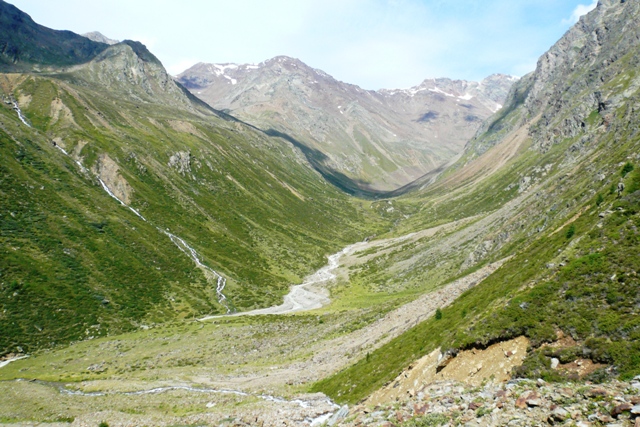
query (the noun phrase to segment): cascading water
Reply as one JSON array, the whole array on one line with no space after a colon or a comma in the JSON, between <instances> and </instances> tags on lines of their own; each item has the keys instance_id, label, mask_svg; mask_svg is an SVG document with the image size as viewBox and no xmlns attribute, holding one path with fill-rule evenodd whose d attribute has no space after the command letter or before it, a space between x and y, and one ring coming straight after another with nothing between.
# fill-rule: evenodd
<instances>
[{"instance_id":1,"label":"cascading water","mask_svg":"<svg viewBox=\"0 0 640 427\"><path fill-rule=\"evenodd\" d=\"M225 307L229 314L231 311L228 305L226 296L223 293L226 283L226 279L213 269L202 263L197 252L181 238L165 230L158 228L158 230L167 235L171 240L180 250L186 254L195 262L198 267L211 274L216 279L216 293L218 298L218 302Z\"/></svg>"},{"instance_id":2,"label":"cascading water","mask_svg":"<svg viewBox=\"0 0 640 427\"><path fill-rule=\"evenodd\" d=\"M22 113L17 102L16 101L12 101L14 110L17 112L19 118L22 122L24 124L29 127L31 127L31 126L26 120L26 119Z\"/></svg>"},{"instance_id":3,"label":"cascading water","mask_svg":"<svg viewBox=\"0 0 640 427\"><path fill-rule=\"evenodd\" d=\"M227 310L227 314L231 312L227 299L223 292L226 285L226 279L220 274L208 266L202 263L196 250L192 247L183 239L171 233L156 226L157 230L169 237L170 239L179 249L193 260L198 268L202 269L207 279L212 278L216 281L216 293L218 301ZM137 216L145 222L150 222L134 208L125 203L112 192L106 184L100 177L96 176L104 191L123 206L129 209ZM80 168L83 173L89 172L78 160L73 160ZM58 145L54 143L55 147L68 157L71 158L67 151Z\"/></svg>"}]
</instances>

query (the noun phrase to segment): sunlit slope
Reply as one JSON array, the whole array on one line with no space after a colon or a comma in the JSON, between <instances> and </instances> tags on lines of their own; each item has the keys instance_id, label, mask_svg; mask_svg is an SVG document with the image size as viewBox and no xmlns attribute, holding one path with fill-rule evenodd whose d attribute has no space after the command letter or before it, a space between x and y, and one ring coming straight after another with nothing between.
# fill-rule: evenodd
<instances>
[{"instance_id":1,"label":"sunlit slope","mask_svg":"<svg viewBox=\"0 0 640 427\"><path fill-rule=\"evenodd\" d=\"M2 219L1 296L2 352L40 347L175 318L227 311L218 301L214 285L187 255L170 240L163 230L180 237L196 250L202 262L228 279L224 291L229 309L240 310L277 304L290 285L325 262L325 256L344 245L370 235L371 215L357 200L346 197L307 165L303 155L284 139L274 138L199 104L166 77L166 73L141 44L125 43L109 48L93 62L56 75L2 75L1 139L2 161ZM106 193L100 180L124 203L138 212L147 222ZM13 105L14 100L27 124L23 123Z\"/></svg>"},{"instance_id":2,"label":"sunlit slope","mask_svg":"<svg viewBox=\"0 0 640 427\"><path fill-rule=\"evenodd\" d=\"M456 234L439 236L440 246L457 248L446 258L434 259L429 242L369 261L376 274L393 269L405 287L422 285L432 274L448 270L450 275L463 274L485 263L511 257L503 267L442 312L442 318L425 322L344 371L318 384L315 388L343 401L357 401L393 378L412 361L440 346L443 350L479 347L525 334L534 345L518 375L558 379L563 374L550 369L551 356L564 362L579 356L606 365L589 379L593 380L619 375L626 379L640 373L640 332L637 268L640 174L640 142L638 110L640 103L640 82L636 72L640 56L636 25L639 12L638 3L603 1L540 59L536 72L517 83L504 110L485 126L485 132L470 142L464 156L434 183L392 202L396 208L411 218L399 223L394 232L400 234L467 218L469 224ZM557 353L538 347L543 343L555 340L559 331L574 338L576 344ZM380 288L399 282L388 276Z\"/></svg>"}]
</instances>

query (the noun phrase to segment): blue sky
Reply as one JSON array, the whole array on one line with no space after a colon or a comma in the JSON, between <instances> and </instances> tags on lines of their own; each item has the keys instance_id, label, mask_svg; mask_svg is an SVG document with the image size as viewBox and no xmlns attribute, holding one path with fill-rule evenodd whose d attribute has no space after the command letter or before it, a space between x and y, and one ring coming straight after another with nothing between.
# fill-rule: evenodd
<instances>
[{"instance_id":1,"label":"blue sky","mask_svg":"<svg viewBox=\"0 0 640 427\"><path fill-rule=\"evenodd\" d=\"M46 0L8 0L41 24L56 29L66 29L80 33L98 31L113 39L132 39L144 42L174 75L199 62L234 63L257 63L278 55L292 56L341 80L367 89L404 88L417 85L426 78L439 77L478 80L492 73L503 73L521 76L534 69L538 58L566 32L579 16L596 7L594 0L224 0Z\"/></svg>"}]
</instances>

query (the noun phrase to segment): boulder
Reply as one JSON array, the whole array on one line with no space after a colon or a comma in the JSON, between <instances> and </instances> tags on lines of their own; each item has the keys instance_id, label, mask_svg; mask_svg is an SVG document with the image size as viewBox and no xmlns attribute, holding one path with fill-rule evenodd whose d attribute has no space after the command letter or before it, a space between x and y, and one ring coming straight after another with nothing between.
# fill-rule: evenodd
<instances>
[{"instance_id":1,"label":"boulder","mask_svg":"<svg viewBox=\"0 0 640 427\"><path fill-rule=\"evenodd\" d=\"M611 416L615 418L618 418L622 413L626 412L630 412L633 407L630 403L625 402L614 407L611 412Z\"/></svg>"}]
</instances>

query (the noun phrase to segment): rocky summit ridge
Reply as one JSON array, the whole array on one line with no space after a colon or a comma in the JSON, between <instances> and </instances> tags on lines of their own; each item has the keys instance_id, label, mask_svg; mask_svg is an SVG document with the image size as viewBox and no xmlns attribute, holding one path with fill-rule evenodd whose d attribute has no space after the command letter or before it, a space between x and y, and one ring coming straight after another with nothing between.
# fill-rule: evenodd
<instances>
[{"instance_id":1,"label":"rocky summit ridge","mask_svg":"<svg viewBox=\"0 0 640 427\"><path fill-rule=\"evenodd\" d=\"M399 188L445 164L460 153L464 144L477 130L483 121L500 108L510 87L517 78L501 75L491 76L479 83L445 79L425 80L421 85L405 90L386 90L372 91L339 81L322 71L308 66L298 59L281 56L256 64L197 64L177 76L177 80L199 97L214 107L227 112L259 127L285 133L307 147L322 152L322 166L340 175L342 187L352 192L379 194Z\"/></svg>"}]
</instances>

